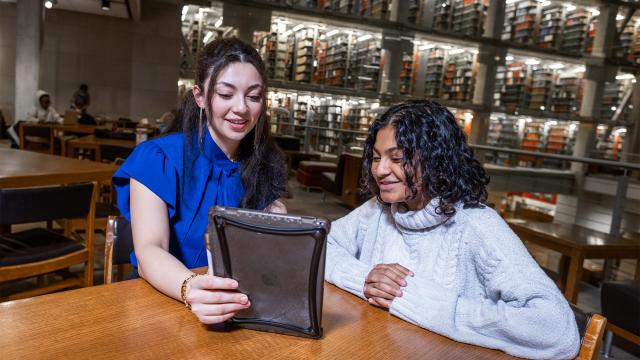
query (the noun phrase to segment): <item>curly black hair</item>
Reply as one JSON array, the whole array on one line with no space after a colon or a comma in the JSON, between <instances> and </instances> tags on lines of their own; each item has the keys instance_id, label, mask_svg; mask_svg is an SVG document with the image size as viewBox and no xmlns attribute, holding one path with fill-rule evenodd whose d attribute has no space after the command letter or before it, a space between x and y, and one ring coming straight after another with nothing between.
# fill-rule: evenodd
<instances>
[{"instance_id":1,"label":"curly black hair","mask_svg":"<svg viewBox=\"0 0 640 360\"><path fill-rule=\"evenodd\" d=\"M403 153L403 165L407 186L410 190L409 198L414 199L420 192L431 198L439 198L439 203L436 209L437 213L452 216L456 213L455 206L458 202L462 202L465 208L472 207L483 207L487 198L486 186L490 180L480 163L474 157L473 150L468 146L465 135L448 109L436 102L425 100L405 101L393 106L372 122L364 148L361 189L365 193L377 196L381 200L378 186L371 171L374 145L378 131L390 125L394 126L397 146ZM418 168L421 170L421 181L417 181Z\"/></svg>"}]
</instances>

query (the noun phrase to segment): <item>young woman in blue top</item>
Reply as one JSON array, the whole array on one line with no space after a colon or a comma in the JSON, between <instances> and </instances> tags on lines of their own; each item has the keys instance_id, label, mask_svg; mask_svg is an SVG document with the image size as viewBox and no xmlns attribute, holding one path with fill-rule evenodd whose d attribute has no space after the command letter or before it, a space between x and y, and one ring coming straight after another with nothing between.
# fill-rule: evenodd
<instances>
[{"instance_id":1,"label":"young woman in blue top","mask_svg":"<svg viewBox=\"0 0 640 360\"><path fill-rule=\"evenodd\" d=\"M208 209L215 205L250 208L278 212L287 212L281 200L285 193L287 176L284 156L276 147L270 135L266 109L267 80L264 64L255 49L237 39L218 39L206 45L199 57L194 88L185 98L175 123L170 126L168 135L140 144L114 175L113 180L122 214L131 221L135 250L130 259L140 276L166 295L183 301L203 323L209 324L222 322L233 316L235 312L251 306L246 296L234 291L238 287L237 281L208 275L196 276L188 269L207 266L207 259L204 238L208 220Z\"/></svg>"}]
</instances>

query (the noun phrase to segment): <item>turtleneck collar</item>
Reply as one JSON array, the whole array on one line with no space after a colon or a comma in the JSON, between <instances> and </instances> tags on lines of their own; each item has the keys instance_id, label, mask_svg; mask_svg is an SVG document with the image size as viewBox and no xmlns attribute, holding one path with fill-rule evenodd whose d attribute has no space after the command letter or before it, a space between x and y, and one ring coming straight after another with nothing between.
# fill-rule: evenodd
<instances>
[{"instance_id":1,"label":"turtleneck collar","mask_svg":"<svg viewBox=\"0 0 640 360\"><path fill-rule=\"evenodd\" d=\"M404 232L414 232L427 231L441 224L449 219L449 217L443 214L436 213L436 207L438 206L439 198L434 198L422 209L413 211L409 211L403 203L395 203L391 205L391 212L394 220L399 229Z\"/></svg>"}]
</instances>

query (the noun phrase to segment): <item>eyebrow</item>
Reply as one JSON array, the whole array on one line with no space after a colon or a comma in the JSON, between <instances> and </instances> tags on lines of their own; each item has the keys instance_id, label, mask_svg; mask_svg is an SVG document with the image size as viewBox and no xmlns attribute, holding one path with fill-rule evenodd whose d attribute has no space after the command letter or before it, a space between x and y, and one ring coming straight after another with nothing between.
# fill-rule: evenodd
<instances>
[{"instance_id":1,"label":"eyebrow","mask_svg":"<svg viewBox=\"0 0 640 360\"><path fill-rule=\"evenodd\" d=\"M393 152L398 150L402 150L397 147L391 147L393 148L389 148L382 152L384 152L388 153ZM379 154L382 153L379 150L374 147L373 151L374 151Z\"/></svg>"},{"instance_id":2,"label":"eyebrow","mask_svg":"<svg viewBox=\"0 0 640 360\"><path fill-rule=\"evenodd\" d=\"M233 89L237 89L238 88L234 85L230 83L222 81L220 81L216 83L216 86L221 85L223 85L229 87ZM251 91L257 88L262 88L262 84L258 83L257 83L248 87L247 91Z\"/></svg>"}]
</instances>

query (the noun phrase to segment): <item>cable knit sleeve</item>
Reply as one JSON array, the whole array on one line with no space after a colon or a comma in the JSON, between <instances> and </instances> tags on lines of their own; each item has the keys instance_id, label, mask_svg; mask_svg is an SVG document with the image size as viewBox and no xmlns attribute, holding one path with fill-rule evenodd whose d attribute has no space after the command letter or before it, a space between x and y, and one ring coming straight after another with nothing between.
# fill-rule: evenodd
<instances>
[{"instance_id":1,"label":"cable knit sleeve","mask_svg":"<svg viewBox=\"0 0 640 360\"><path fill-rule=\"evenodd\" d=\"M366 236L367 225L371 219L379 210L375 199L372 199L351 212L342 218L332 222L327 244L327 251L325 275L325 279L331 283L356 295L364 299L364 295L363 290L365 278L371 269L372 265L360 259L363 243Z\"/></svg>"},{"instance_id":2,"label":"cable knit sleeve","mask_svg":"<svg viewBox=\"0 0 640 360\"><path fill-rule=\"evenodd\" d=\"M470 270L474 268L485 293L464 292L449 286L447 281L415 278L410 279L402 297L393 300L391 312L406 320L459 341L501 350L515 356L537 359L572 359L577 354L580 342L574 315L567 302L555 285L540 268L519 239L501 218L488 210L477 210L484 213L462 230L460 250L467 253L459 258L471 260Z\"/></svg>"}]
</instances>

